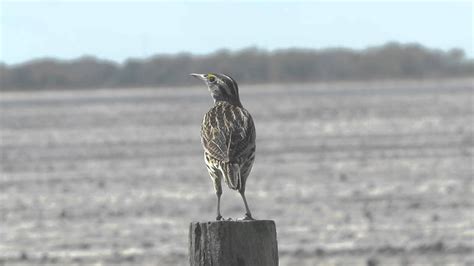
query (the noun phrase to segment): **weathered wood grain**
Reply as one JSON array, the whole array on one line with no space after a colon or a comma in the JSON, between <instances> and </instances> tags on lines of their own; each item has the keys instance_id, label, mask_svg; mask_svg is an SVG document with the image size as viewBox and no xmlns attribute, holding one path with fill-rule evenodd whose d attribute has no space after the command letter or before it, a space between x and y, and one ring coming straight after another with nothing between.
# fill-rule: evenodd
<instances>
[{"instance_id":1,"label":"weathered wood grain","mask_svg":"<svg viewBox=\"0 0 474 266\"><path fill-rule=\"evenodd\" d=\"M223 221L201 222L192 222L190 225L189 240L190 266L224 265L229 266L274 266L278 265L278 253L276 229L274 221L268 220L258 220L254 221Z\"/></svg>"}]
</instances>

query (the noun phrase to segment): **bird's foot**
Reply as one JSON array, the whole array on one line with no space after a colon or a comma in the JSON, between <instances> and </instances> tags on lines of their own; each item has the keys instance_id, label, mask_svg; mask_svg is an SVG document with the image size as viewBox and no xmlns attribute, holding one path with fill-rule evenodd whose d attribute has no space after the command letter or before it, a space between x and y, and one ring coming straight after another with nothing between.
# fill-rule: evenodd
<instances>
[{"instance_id":1,"label":"bird's foot","mask_svg":"<svg viewBox=\"0 0 474 266\"><path fill-rule=\"evenodd\" d=\"M220 221L225 219L220 215L219 214L216 218L217 221Z\"/></svg>"},{"instance_id":2,"label":"bird's foot","mask_svg":"<svg viewBox=\"0 0 474 266\"><path fill-rule=\"evenodd\" d=\"M246 213L244 218L241 220L255 220L251 215L250 213Z\"/></svg>"}]
</instances>

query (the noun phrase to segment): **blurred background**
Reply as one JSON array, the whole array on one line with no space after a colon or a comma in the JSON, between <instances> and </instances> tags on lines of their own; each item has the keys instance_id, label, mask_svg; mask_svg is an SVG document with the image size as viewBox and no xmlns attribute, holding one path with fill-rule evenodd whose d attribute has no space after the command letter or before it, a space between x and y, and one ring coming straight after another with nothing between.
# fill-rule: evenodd
<instances>
[{"instance_id":1,"label":"blurred background","mask_svg":"<svg viewBox=\"0 0 474 266\"><path fill-rule=\"evenodd\" d=\"M273 1L144 2L120 1L0 1L0 265L187 265L188 223L214 219L216 198L203 161L199 136L202 117L213 104L207 89L188 73L226 72L239 82L242 103L254 116L257 133L257 153L254 167L247 183L247 197L255 218L276 220L281 265L474 265L473 168L473 95L474 89L473 8L472 1L371 2ZM222 216L237 219L245 214L239 194L224 187Z\"/></svg>"}]
</instances>

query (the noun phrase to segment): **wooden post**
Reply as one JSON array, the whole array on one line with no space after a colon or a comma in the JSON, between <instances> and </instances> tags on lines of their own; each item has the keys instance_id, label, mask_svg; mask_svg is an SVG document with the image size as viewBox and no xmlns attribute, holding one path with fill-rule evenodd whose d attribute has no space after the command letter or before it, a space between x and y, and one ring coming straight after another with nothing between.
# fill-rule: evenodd
<instances>
[{"instance_id":1,"label":"wooden post","mask_svg":"<svg viewBox=\"0 0 474 266\"><path fill-rule=\"evenodd\" d=\"M278 252L276 230L274 221L268 220L255 220L253 221L226 221L192 222L190 225L189 240L190 266L278 266Z\"/></svg>"}]
</instances>

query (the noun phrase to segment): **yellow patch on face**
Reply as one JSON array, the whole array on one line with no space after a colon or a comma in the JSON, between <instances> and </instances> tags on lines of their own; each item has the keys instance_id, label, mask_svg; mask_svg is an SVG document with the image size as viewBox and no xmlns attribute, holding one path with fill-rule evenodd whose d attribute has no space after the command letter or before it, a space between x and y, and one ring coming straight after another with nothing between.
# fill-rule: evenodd
<instances>
[{"instance_id":1,"label":"yellow patch on face","mask_svg":"<svg viewBox=\"0 0 474 266\"><path fill-rule=\"evenodd\" d=\"M212 82L214 82L216 80L216 76L210 73L207 74L207 79Z\"/></svg>"}]
</instances>

